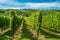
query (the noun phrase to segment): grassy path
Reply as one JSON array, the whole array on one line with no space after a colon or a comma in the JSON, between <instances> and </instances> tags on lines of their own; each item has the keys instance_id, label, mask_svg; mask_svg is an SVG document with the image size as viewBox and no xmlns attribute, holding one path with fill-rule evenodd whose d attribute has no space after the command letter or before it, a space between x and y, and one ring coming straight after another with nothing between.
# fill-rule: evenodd
<instances>
[{"instance_id":1,"label":"grassy path","mask_svg":"<svg viewBox=\"0 0 60 40\"><path fill-rule=\"evenodd\" d=\"M38 35L36 30L32 29L29 25L27 25L27 29L31 32L32 35L33 33L33 38L36 38L38 40L45 40L45 37L42 35Z\"/></svg>"},{"instance_id":2,"label":"grassy path","mask_svg":"<svg viewBox=\"0 0 60 40\"><path fill-rule=\"evenodd\" d=\"M20 25L12 34L10 37L10 40L13 40L15 38L21 33L22 25ZM22 23L21 22L21 24L22 24Z\"/></svg>"},{"instance_id":3,"label":"grassy path","mask_svg":"<svg viewBox=\"0 0 60 40\"><path fill-rule=\"evenodd\" d=\"M0 35L2 35L6 32L10 30L12 28L7 28L9 29L1 29L0 31Z\"/></svg>"}]
</instances>

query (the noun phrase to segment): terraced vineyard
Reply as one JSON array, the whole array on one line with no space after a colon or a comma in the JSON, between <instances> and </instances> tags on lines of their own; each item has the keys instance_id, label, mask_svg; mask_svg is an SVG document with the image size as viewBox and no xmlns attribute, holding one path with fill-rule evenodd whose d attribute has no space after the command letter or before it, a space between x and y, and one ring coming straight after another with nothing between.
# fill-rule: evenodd
<instances>
[{"instance_id":1,"label":"terraced vineyard","mask_svg":"<svg viewBox=\"0 0 60 40\"><path fill-rule=\"evenodd\" d=\"M0 40L60 40L60 11L58 10L31 10L27 9L17 10L7 9L4 9L0 10Z\"/></svg>"}]
</instances>

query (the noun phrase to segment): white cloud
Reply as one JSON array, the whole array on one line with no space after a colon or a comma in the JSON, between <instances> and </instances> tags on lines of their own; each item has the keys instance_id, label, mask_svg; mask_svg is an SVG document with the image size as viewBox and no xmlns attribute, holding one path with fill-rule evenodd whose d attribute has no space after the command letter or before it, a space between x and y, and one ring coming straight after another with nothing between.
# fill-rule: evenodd
<instances>
[{"instance_id":1,"label":"white cloud","mask_svg":"<svg viewBox=\"0 0 60 40\"><path fill-rule=\"evenodd\" d=\"M0 3L4 3L9 0L0 0Z\"/></svg>"},{"instance_id":2,"label":"white cloud","mask_svg":"<svg viewBox=\"0 0 60 40\"><path fill-rule=\"evenodd\" d=\"M31 8L42 8L53 7L60 7L60 3L54 2L52 3L25 3L26 7Z\"/></svg>"},{"instance_id":3,"label":"white cloud","mask_svg":"<svg viewBox=\"0 0 60 40\"><path fill-rule=\"evenodd\" d=\"M30 2L26 3L20 3L13 0L0 0L0 8L1 10L1 8L6 9L38 9L49 8L53 7L54 8L58 8L56 7L60 8L60 3L58 2L46 3L28 3ZM5 5L1 5L2 4L8 4L4 6Z\"/></svg>"},{"instance_id":4,"label":"white cloud","mask_svg":"<svg viewBox=\"0 0 60 40\"><path fill-rule=\"evenodd\" d=\"M13 0L0 0L0 4L5 4L14 5L19 4L19 3Z\"/></svg>"},{"instance_id":5,"label":"white cloud","mask_svg":"<svg viewBox=\"0 0 60 40\"><path fill-rule=\"evenodd\" d=\"M8 3L12 1L13 0L0 0L0 3Z\"/></svg>"}]
</instances>

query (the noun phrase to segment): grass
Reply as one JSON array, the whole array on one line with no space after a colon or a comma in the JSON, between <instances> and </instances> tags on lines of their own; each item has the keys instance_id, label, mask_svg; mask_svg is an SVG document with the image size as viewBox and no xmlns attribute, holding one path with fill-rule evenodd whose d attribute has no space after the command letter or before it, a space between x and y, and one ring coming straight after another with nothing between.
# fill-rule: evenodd
<instances>
[{"instance_id":1,"label":"grass","mask_svg":"<svg viewBox=\"0 0 60 40\"><path fill-rule=\"evenodd\" d=\"M47 40L60 40L60 39L56 38L47 38Z\"/></svg>"}]
</instances>

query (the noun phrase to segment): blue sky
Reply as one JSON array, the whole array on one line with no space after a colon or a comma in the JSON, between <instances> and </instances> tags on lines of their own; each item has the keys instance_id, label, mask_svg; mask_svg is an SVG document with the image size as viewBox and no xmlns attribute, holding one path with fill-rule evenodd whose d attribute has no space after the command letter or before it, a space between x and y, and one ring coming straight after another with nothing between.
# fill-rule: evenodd
<instances>
[{"instance_id":1,"label":"blue sky","mask_svg":"<svg viewBox=\"0 0 60 40\"><path fill-rule=\"evenodd\" d=\"M31 2L36 3L47 2L55 2L57 0L15 0L18 2Z\"/></svg>"},{"instance_id":2,"label":"blue sky","mask_svg":"<svg viewBox=\"0 0 60 40\"><path fill-rule=\"evenodd\" d=\"M56 9L60 10L60 0L0 0L0 9Z\"/></svg>"}]
</instances>

